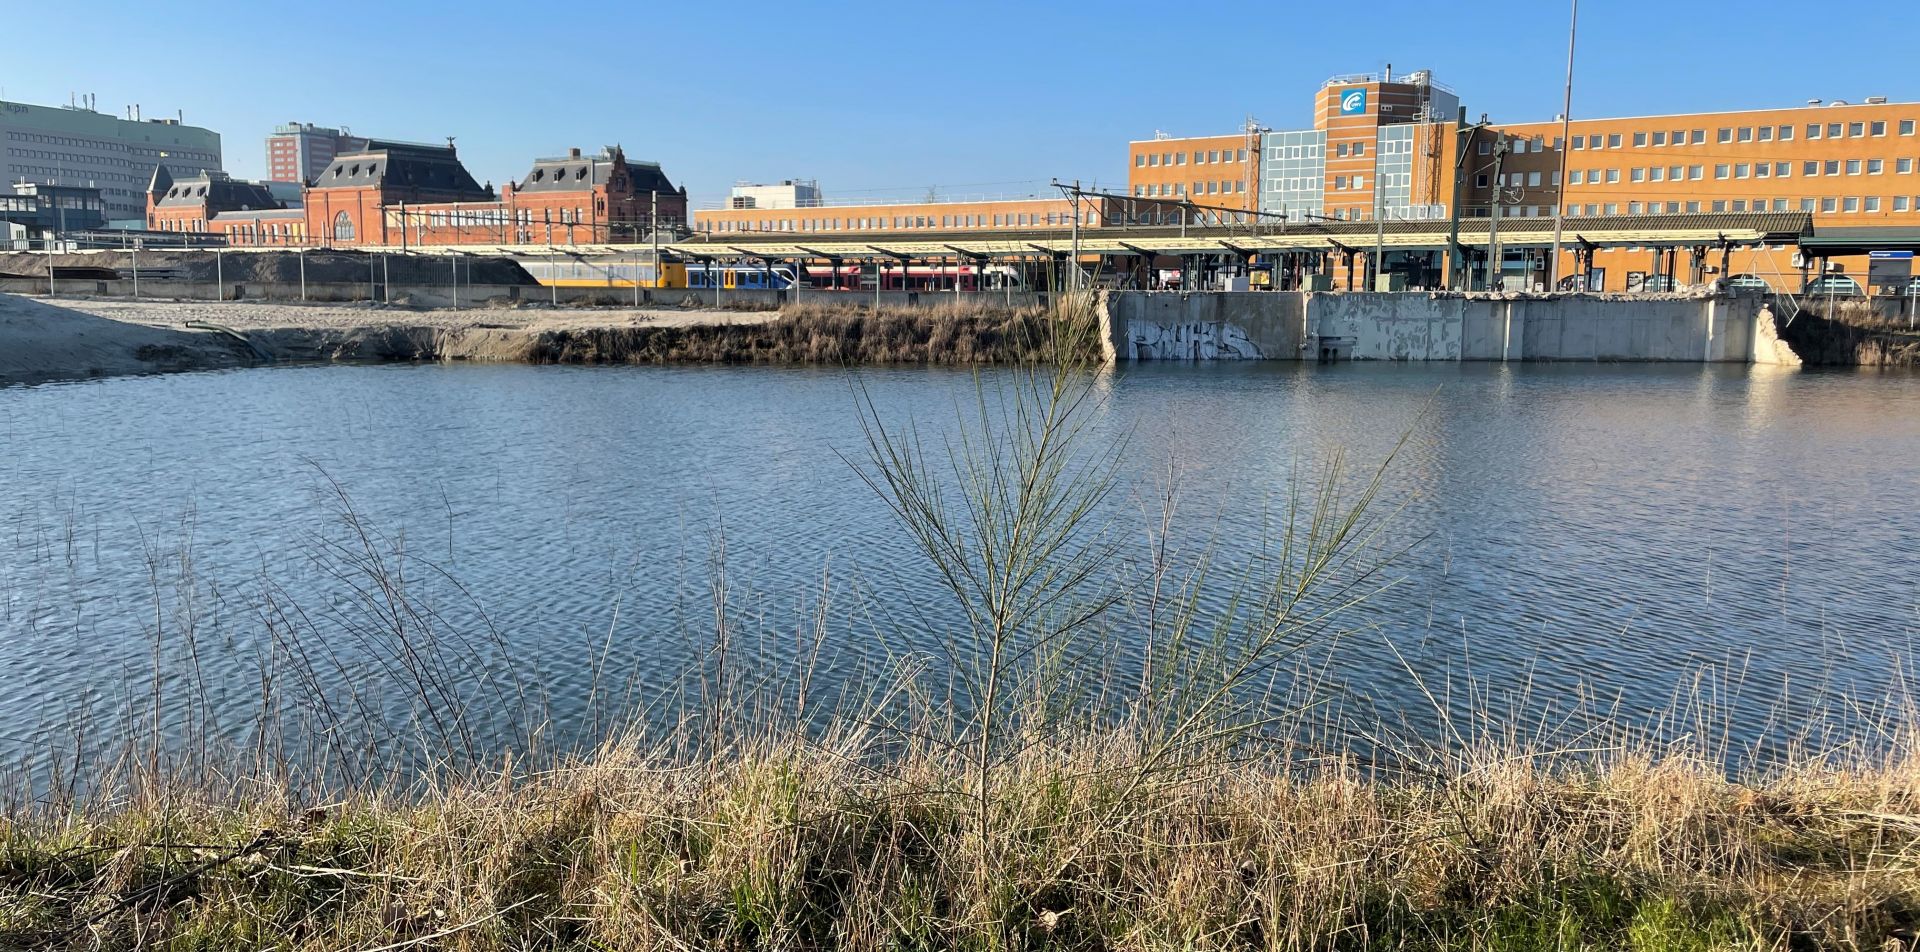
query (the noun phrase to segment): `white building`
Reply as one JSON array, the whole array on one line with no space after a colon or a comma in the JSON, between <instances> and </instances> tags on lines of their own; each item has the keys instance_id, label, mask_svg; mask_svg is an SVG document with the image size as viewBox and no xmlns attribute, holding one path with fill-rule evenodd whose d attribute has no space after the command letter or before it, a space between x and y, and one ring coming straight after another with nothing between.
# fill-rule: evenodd
<instances>
[{"instance_id":1,"label":"white building","mask_svg":"<svg viewBox=\"0 0 1920 952\"><path fill-rule=\"evenodd\" d=\"M824 202L816 180L797 180L789 179L776 184L756 184L741 182L732 187L727 207L735 209L787 209L820 207Z\"/></svg>"},{"instance_id":2,"label":"white building","mask_svg":"<svg viewBox=\"0 0 1920 952\"><path fill-rule=\"evenodd\" d=\"M220 135L208 129L186 125L176 118L140 120L105 114L82 106L59 107L0 101L0 186L20 182L99 187L108 220L145 220L145 192L155 167L162 162L182 177L222 168Z\"/></svg>"}]
</instances>

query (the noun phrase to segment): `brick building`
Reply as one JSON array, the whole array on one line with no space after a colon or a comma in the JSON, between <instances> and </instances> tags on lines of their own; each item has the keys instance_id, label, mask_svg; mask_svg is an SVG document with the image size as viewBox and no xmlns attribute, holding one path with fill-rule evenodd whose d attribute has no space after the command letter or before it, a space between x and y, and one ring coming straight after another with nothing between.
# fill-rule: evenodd
<instances>
[{"instance_id":1,"label":"brick building","mask_svg":"<svg viewBox=\"0 0 1920 952\"><path fill-rule=\"evenodd\" d=\"M492 188L481 186L460 162L454 147L374 140L363 150L338 155L304 191L305 229L318 245L333 247L402 245L405 240L404 211L407 206L469 202L492 203L496 197Z\"/></svg>"},{"instance_id":2,"label":"brick building","mask_svg":"<svg viewBox=\"0 0 1920 952\"><path fill-rule=\"evenodd\" d=\"M233 245L304 245L307 232L304 211L275 199L265 185L231 178L223 172L209 170L176 180L163 164L154 170L147 191L147 228L152 231L225 235Z\"/></svg>"}]
</instances>

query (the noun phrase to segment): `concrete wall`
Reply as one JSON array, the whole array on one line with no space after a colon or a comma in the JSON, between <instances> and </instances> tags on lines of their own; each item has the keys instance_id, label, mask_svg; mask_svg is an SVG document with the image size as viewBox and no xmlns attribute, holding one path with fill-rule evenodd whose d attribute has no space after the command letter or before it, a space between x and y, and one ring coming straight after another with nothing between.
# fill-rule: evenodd
<instances>
[{"instance_id":1,"label":"concrete wall","mask_svg":"<svg viewBox=\"0 0 1920 952\"><path fill-rule=\"evenodd\" d=\"M1178 359L1183 360L1246 359L1298 360L1306 340L1306 313L1303 296L1293 293L1267 292L1167 292L1117 291L1103 293L1102 308L1109 343L1118 360Z\"/></svg>"},{"instance_id":2,"label":"concrete wall","mask_svg":"<svg viewBox=\"0 0 1920 952\"><path fill-rule=\"evenodd\" d=\"M1183 359L1561 360L1746 362L1752 358L1761 299L1757 296L1709 298L1572 295L1532 298L1395 293L1193 293L1111 292L1105 308L1116 360Z\"/></svg>"}]
</instances>

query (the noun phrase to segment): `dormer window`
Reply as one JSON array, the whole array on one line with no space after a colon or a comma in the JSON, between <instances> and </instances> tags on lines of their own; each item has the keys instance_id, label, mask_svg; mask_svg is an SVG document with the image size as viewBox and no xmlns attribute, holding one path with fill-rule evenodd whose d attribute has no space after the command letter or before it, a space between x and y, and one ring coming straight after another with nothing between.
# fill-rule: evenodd
<instances>
[{"instance_id":1,"label":"dormer window","mask_svg":"<svg viewBox=\"0 0 1920 952\"><path fill-rule=\"evenodd\" d=\"M351 168L349 174L351 176L358 176L360 171L360 166L356 163Z\"/></svg>"},{"instance_id":2,"label":"dormer window","mask_svg":"<svg viewBox=\"0 0 1920 952\"><path fill-rule=\"evenodd\" d=\"M587 174L587 168L583 167L577 170L575 174L575 180L581 180L585 178Z\"/></svg>"},{"instance_id":3,"label":"dormer window","mask_svg":"<svg viewBox=\"0 0 1920 952\"><path fill-rule=\"evenodd\" d=\"M545 171L542 169L537 169L533 171L532 180L539 183L544 177Z\"/></svg>"}]
</instances>

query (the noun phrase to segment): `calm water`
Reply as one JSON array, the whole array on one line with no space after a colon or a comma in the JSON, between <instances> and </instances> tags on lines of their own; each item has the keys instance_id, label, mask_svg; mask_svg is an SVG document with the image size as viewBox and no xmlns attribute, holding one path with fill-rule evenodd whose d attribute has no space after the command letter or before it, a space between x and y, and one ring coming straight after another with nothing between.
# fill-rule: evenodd
<instances>
[{"instance_id":1,"label":"calm water","mask_svg":"<svg viewBox=\"0 0 1920 952\"><path fill-rule=\"evenodd\" d=\"M827 590L838 621L822 679L832 680L886 650L868 634L891 611L940 603L896 526L842 458L863 452L848 375L833 370L353 366L265 369L0 389L0 752L17 761L75 721L148 706L155 656L161 658L163 718L183 724L188 679L212 699L216 724L257 696L270 619L293 604L310 630L350 655L363 612L343 580L337 484L384 546L430 560L447 574L422 583L440 617L417 622L470 635L460 673L480 680L511 656L535 664L537 689L561 718L583 709L596 673L617 669L643 700L669 686L712 616L709 565L722 543L735 606L774 655L792 641L816 595ZM1171 465L1182 496L1177 535L1191 547L1210 540L1228 557L1256 547L1289 482L1343 448L1364 468L1412 433L1386 484L1396 540L1421 540L1392 570L1400 584L1362 608L1332 661L1342 705L1355 712L1433 723L1413 674L1462 701L1468 681L1537 715L1594 696L1628 720L1652 719L1680 694L1707 694L1740 742L1829 722L1837 695L1880 699L1911 676L1920 531L1920 376L1711 367L1468 365L1128 367L1104 382L1095 433L1129 442L1113 515L1136 536ZM884 415L938 437L974 384L968 373L880 369L860 375ZM363 666L365 686L393 673Z\"/></svg>"}]
</instances>

